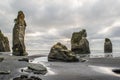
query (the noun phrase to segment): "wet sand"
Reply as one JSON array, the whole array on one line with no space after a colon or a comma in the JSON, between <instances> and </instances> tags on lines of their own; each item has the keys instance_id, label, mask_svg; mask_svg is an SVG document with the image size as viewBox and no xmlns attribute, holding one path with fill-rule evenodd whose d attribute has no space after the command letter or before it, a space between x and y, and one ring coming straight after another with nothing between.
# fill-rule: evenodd
<instances>
[{"instance_id":1,"label":"wet sand","mask_svg":"<svg viewBox=\"0 0 120 80\"><path fill-rule=\"evenodd\" d=\"M37 56L35 55L33 56L27 57L33 60L33 64L34 63L42 64L47 67L48 71L49 72L45 75L35 75L38 76L43 80L120 80L120 74L115 74L117 73L112 72L112 69L119 69L120 67L120 58L91 58L87 60L89 61L85 62L77 62L73 63L75 62L70 63L62 62L48 62L45 60L42 59L48 59L44 57L46 56L40 56L39 54L38 58L39 56L38 60L34 60L32 59L37 58ZM20 72L20 69L25 67L29 64L26 62L22 61L18 61L19 58L23 58L21 56L15 57L17 56L11 56L7 54L2 55L1 53L0 56L1 57L5 57L5 60L2 62L0 62L0 70L10 70L11 72L10 74L6 75L1 75L0 73L0 80L12 80L12 78L16 77L22 74L32 75L33 74L24 73Z\"/></svg>"},{"instance_id":2,"label":"wet sand","mask_svg":"<svg viewBox=\"0 0 120 80\"><path fill-rule=\"evenodd\" d=\"M87 62L82 63L80 62L73 63L57 62L45 62L41 63L43 64L48 68L49 72L44 76L43 75L43 80L120 80L120 75L113 72L112 73L112 69L119 69L120 67L120 59L116 59L110 58L106 60L105 58L94 58L96 59L91 59Z\"/></svg>"}]
</instances>

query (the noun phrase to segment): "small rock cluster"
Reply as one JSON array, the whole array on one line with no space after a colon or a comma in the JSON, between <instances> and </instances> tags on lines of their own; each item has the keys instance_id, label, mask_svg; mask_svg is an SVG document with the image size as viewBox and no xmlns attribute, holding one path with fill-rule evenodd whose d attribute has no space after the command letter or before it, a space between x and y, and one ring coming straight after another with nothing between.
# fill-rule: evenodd
<instances>
[{"instance_id":1,"label":"small rock cluster","mask_svg":"<svg viewBox=\"0 0 120 80\"><path fill-rule=\"evenodd\" d=\"M43 80L41 78L34 76L27 77L29 76L27 75L22 75L19 77L17 77L12 80Z\"/></svg>"}]
</instances>

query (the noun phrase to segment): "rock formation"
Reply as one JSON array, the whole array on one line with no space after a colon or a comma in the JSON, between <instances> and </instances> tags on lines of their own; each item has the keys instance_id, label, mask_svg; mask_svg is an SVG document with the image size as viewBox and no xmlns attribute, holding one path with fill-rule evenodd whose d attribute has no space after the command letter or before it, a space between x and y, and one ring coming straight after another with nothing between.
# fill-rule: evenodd
<instances>
[{"instance_id":1,"label":"rock formation","mask_svg":"<svg viewBox=\"0 0 120 80\"><path fill-rule=\"evenodd\" d=\"M110 39L109 38L105 38L104 47L104 52L107 53L112 53L112 43Z\"/></svg>"},{"instance_id":2,"label":"rock formation","mask_svg":"<svg viewBox=\"0 0 120 80\"><path fill-rule=\"evenodd\" d=\"M10 50L9 42L7 37L5 37L1 31L0 29L0 52L9 52Z\"/></svg>"},{"instance_id":3,"label":"rock formation","mask_svg":"<svg viewBox=\"0 0 120 80\"><path fill-rule=\"evenodd\" d=\"M19 11L18 14L17 18L13 21L15 21L15 24L13 30L13 45L12 49L13 51L13 55L20 56L22 56L27 55L27 54L24 41L25 31L26 27L26 23L24 19L25 17L24 13L21 11Z\"/></svg>"},{"instance_id":4,"label":"rock formation","mask_svg":"<svg viewBox=\"0 0 120 80\"><path fill-rule=\"evenodd\" d=\"M66 46L58 42L57 44L56 44L52 47L48 56L48 61L67 61L65 62L69 61L72 62L76 61L80 61L76 58L76 56L72 51L68 50Z\"/></svg>"},{"instance_id":5,"label":"rock formation","mask_svg":"<svg viewBox=\"0 0 120 80\"><path fill-rule=\"evenodd\" d=\"M77 54L89 54L90 53L89 44L88 40L86 39L87 35L86 31L84 28L83 30L79 32L75 32L72 34L71 43L71 50Z\"/></svg>"}]
</instances>

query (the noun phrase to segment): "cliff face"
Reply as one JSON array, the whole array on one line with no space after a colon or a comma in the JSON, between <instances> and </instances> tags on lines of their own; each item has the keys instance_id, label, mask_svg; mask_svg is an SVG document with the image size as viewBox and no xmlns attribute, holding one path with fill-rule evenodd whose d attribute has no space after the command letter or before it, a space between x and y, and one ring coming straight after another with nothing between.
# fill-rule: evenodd
<instances>
[{"instance_id":1,"label":"cliff face","mask_svg":"<svg viewBox=\"0 0 120 80\"><path fill-rule=\"evenodd\" d=\"M26 50L26 49L24 41L25 31L26 27L26 23L24 19L25 17L24 13L21 11L19 11L18 14L17 18L13 21L15 21L15 24L13 30L13 46L12 51L13 49L13 55L20 56L22 56L27 55Z\"/></svg>"},{"instance_id":2,"label":"cliff face","mask_svg":"<svg viewBox=\"0 0 120 80\"><path fill-rule=\"evenodd\" d=\"M84 29L79 32L75 32L72 34L71 43L71 50L77 54L89 54L90 53L89 44L88 40L86 39L87 35L86 30Z\"/></svg>"},{"instance_id":3,"label":"cliff face","mask_svg":"<svg viewBox=\"0 0 120 80\"><path fill-rule=\"evenodd\" d=\"M10 52L10 48L8 38L4 36L2 32L1 31L0 29L0 52Z\"/></svg>"}]
</instances>

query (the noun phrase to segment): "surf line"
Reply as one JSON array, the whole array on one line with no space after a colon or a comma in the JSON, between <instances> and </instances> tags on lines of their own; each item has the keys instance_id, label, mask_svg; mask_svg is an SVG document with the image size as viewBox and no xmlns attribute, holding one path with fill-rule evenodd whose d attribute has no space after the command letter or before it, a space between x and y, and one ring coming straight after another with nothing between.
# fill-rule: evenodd
<instances>
[{"instance_id":1,"label":"surf line","mask_svg":"<svg viewBox=\"0 0 120 80\"><path fill-rule=\"evenodd\" d=\"M48 63L48 61L47 57L38 57L40 58L36 58L30 63L41 64L45 67L47 68L47 73L43 76L56 75L57 75L57 72L55 72L52 70L53 69L49 67L53 64Z\"/></svg>"}]
</instances>

